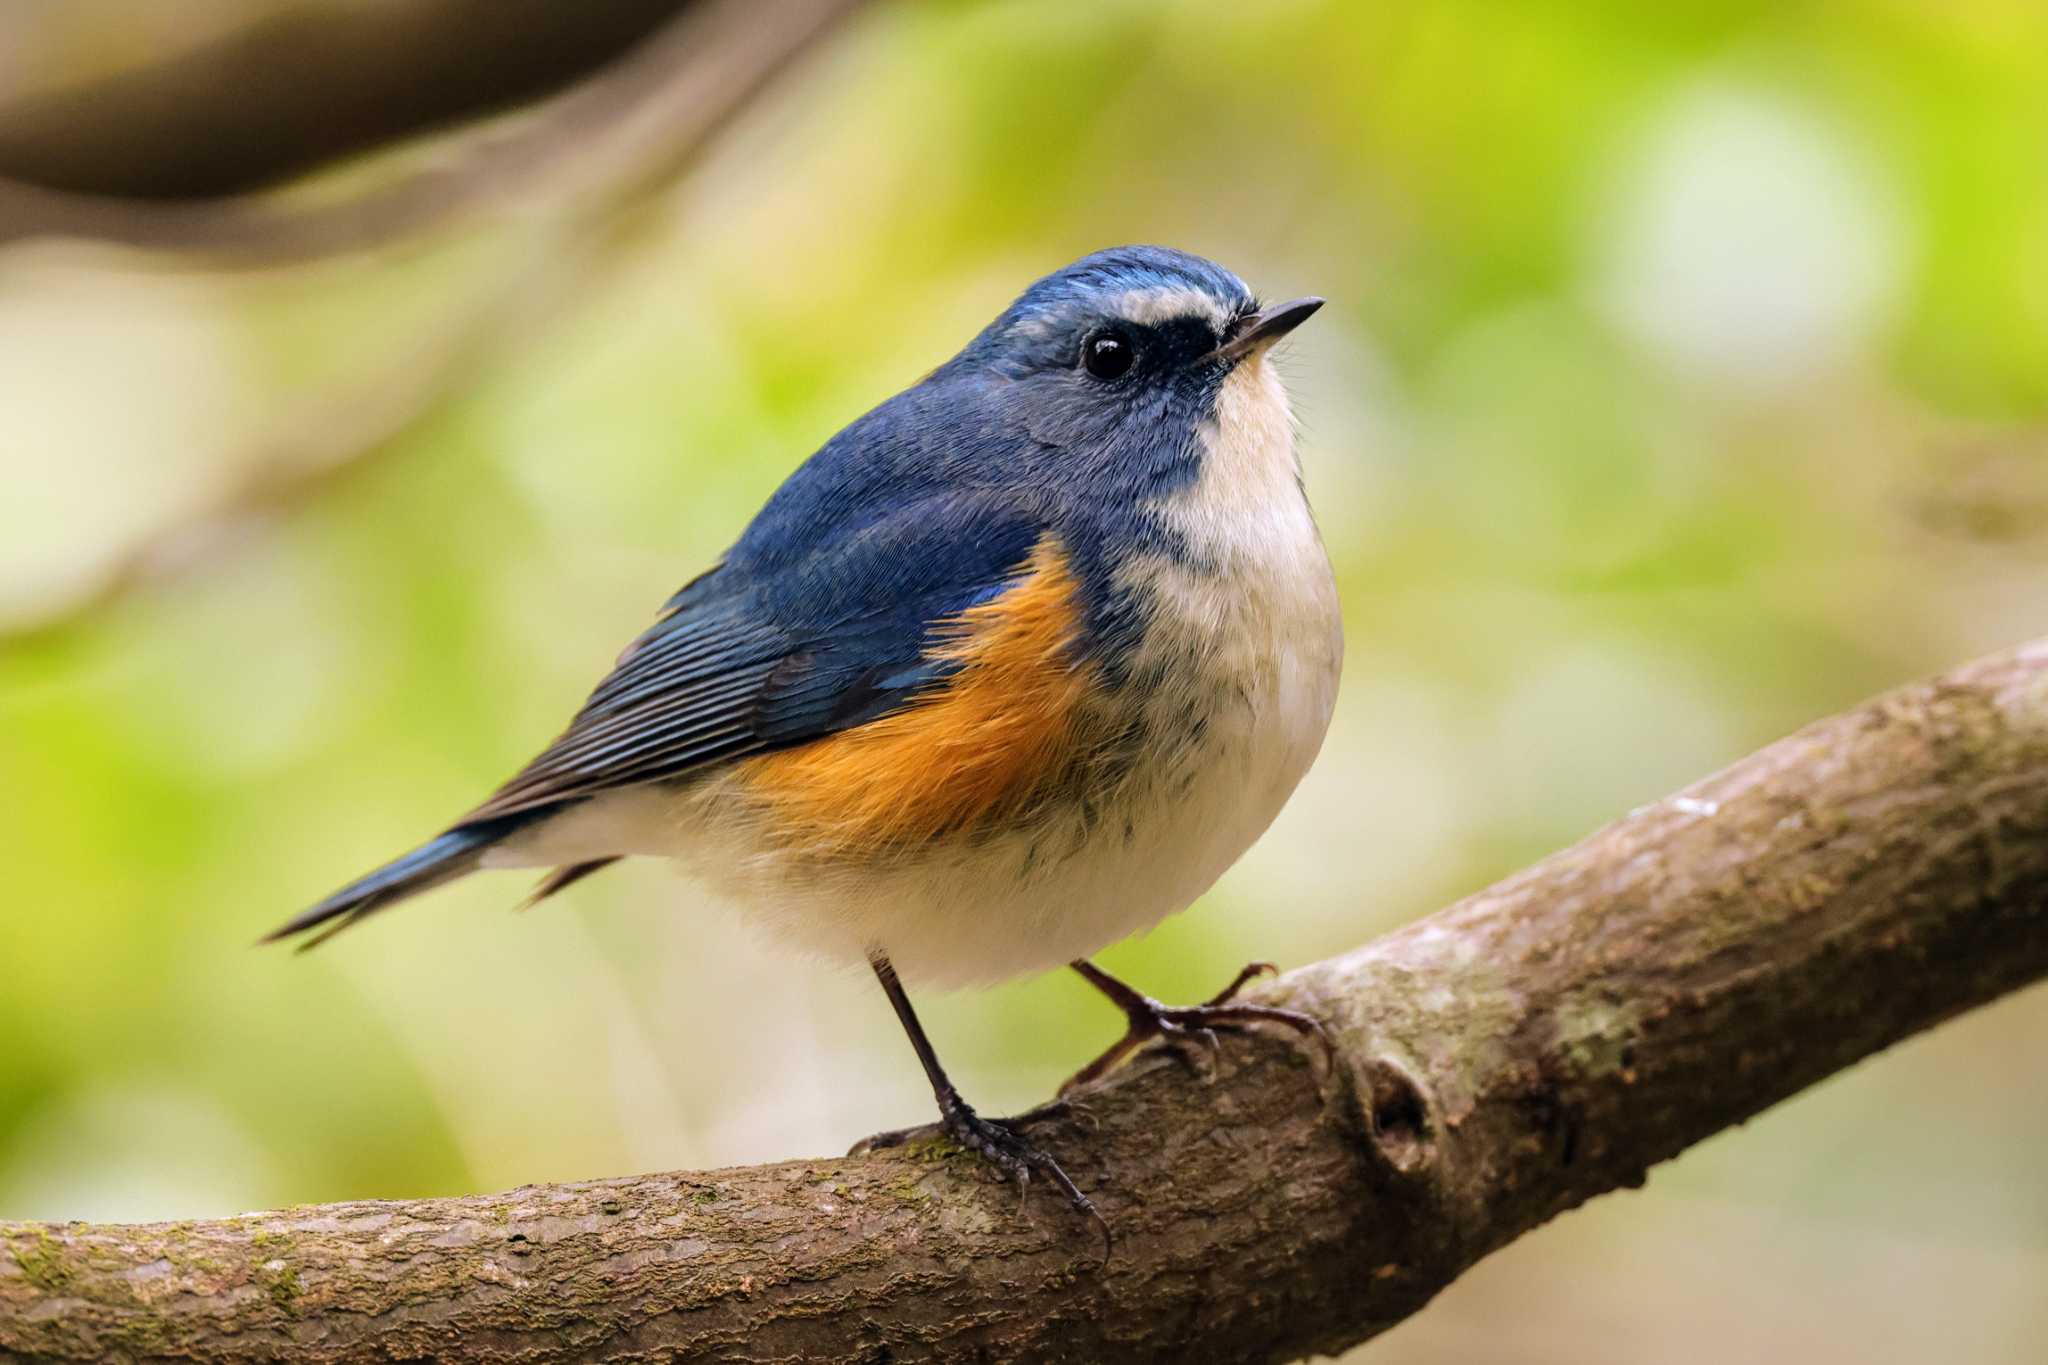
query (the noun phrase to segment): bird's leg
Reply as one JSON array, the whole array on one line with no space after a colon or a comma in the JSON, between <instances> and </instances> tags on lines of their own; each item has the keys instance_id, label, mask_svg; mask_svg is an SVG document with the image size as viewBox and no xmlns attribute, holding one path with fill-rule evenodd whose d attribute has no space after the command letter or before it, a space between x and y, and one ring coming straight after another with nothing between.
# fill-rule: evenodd
<instances>
[{"instance_id":1,"label":"bird's leg","mask_svg":"<svg viewBox=\"0 0 2048 1365\"><path fill-rule=\"evenodd\" d=\"M1009 1122L983 1118L964 1100L946 1075L887 956L876 952L870 954L871 965L901 1022L934 1090L942 1130L961 1146L981 1156L1026 1196L1033 1171L1042 1173L1062 1191L1072 1208L1099 1224L1107 1257L1112 1240L1107 1222L1051 1156L1027 1143ZM908 1129L875 1135L853 1149L858 1152L900 1144L919 1129Z\"/></svg>"},{"instance_id":2,"label":"bird's leg","mask_svg":"<svg viewBox=\"0 0 2048 1365\"><path fill-rule=\"evenodd\" d=\"M1157 1040L1170 1046L1183 1060L1200 1069L1191 1050L1198 1044L1213 1056L1221 1052L1217 1031L1242 1031L1253 1023L1279 1024L1320 1044L1326 1061L1334 1061L1334 1047L1321 1023L1310 1015L1278 1007L1234 1002L1234 997L1253 978L1276 971L1271 963L1253 963L1244 968L1231 983L1202 1005L1169 1007L1143 994L1084 959L1071 963L1074 970L1104 993L1127 1017L1126 1035L1060 1087L1061 1096L1102 1077L1145 1043Z\"/></svg>"}]
</instances>

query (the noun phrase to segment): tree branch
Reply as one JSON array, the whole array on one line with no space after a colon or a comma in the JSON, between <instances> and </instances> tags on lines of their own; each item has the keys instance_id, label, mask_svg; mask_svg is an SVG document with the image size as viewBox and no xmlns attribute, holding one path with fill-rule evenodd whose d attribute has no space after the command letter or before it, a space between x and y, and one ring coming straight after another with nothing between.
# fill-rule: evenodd
<instances>
[{"instance_id":1,"label":"tree branch","mask_svg":"<svg viewBox=\"0 0 2048 1365\"><path fill-rule=\"evenodd\" d=\"M1649 1166L1891 1043L2048 973L2048 639L1826 720L1429 919L1275 983L1264 995L1328 1020L1341 1058L1321 1092L1305 1060L1278 1040L1232 1040L1213 1087L1154 1057L1028 1125L1102 1205L1120 1240L1106 1267L1090 1231L1040 1191L1019 1214L1014 1196L937 1139L874 1156L550 1186L462 1199L330 1205L210 1222L137 1226L0 1224L0 1349L38 1358L549 1361L570 1359L1280 1361L1357 1342L1405 1318L1483 1255L1596 1194L1641 1183Z\"/></svg>"}]
</instances>

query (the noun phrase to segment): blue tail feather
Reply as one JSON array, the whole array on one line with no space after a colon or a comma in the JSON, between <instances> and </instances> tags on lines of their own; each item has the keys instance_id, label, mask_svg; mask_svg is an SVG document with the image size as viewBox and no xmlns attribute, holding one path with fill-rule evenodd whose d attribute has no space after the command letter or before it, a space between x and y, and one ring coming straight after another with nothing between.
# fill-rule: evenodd
<instances>
[{"instance_id":1,"label":"blue tail feather","mask_svg":"<svg viewBox=\"0 0 2048 1365\"><path fill-rule=\"evenodd\" d=\"M477 868L482 851L543 812L531 812L524 818L500 819L459 826L341 888L261 939L263 943L275 942L328 924L327 930L300 945L308 949L373 912L459 877Z\"/></svg>"}]
</instances>

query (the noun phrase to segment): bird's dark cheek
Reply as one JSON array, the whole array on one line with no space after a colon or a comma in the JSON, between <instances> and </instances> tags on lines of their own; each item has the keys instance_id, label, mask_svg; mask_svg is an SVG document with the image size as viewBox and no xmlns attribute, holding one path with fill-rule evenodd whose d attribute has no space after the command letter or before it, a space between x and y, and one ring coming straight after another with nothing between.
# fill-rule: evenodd
<instances>
[{"instance_id":1,"label":"bird's dark cheek","mask_svg":"<svg viewBox=\"0 0 2048 1365\"><path fill-rule=\"evenodd\" d=\"M1113 430L1122 404L1108 401L1109 395L1068 386L1064 391L1041 394L1023 409L1023 428L1035 439L1050 445L1066 447L1103 439Z\"/></svg>"}]
</instances>

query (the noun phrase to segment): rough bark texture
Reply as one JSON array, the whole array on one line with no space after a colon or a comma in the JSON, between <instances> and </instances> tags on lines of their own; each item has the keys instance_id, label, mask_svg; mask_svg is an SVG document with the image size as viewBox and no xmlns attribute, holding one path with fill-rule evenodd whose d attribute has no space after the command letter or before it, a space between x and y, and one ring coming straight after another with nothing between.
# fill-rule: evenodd
<instances>
[{"instance_id":1,"label":"rough bark texture","mask_svg":"<svg viewBox=\"0 0 2048 1365\"><path fill-rule=\"evenodd\" d=\"M1341 1058L1324 1083L1284 1042L1234 1039L1212 1087L1153 1057L1029 1126L1101 1204L1119 1239L1106 1266L1092 1231L1040 1190L1026 1206L937 1139L881 1155L525 1189L464 1199L321 1206L219 1221L139 1226L0 1224L0 1349L34 1359L448 1360L1280 1361L1350 1345L1402 1320L1487 1252L1598 1193L1640 1184L1649 1166L1876 1050L2048 972L2048 640L1824 721L1502 883L1348 955L1289 974L1263 995L1327 1019Z\"/></svg>"}]
</instances>

